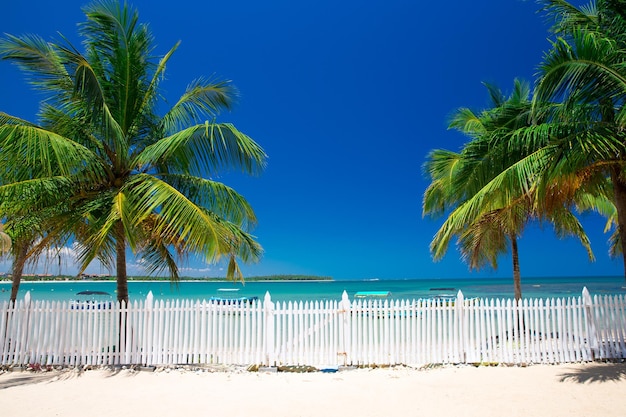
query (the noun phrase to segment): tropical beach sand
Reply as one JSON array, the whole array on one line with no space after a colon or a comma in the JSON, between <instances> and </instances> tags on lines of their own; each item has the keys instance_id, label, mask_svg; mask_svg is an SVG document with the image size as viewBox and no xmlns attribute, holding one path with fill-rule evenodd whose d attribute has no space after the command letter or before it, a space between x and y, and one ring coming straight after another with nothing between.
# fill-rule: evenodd
<instances>
[{"instance_id":1,"label":"tropical beach sand","mask_svg":"<svg viewBox=\"0 0 626 417\"><path fill-rule=\"evenodd\" d=\"M543 416L625 416L626 409L626 364L585 363L560 365L537 365L526 367L491 367L449 366L418 370L404 367L348 370L334 373L234 372L155 371L108 370L33 372L25 371L0 373L0 405L3 416L100 416L202 416L255 417L412 416L522 416L526 417Z\"/></svg>"}]
</instances>

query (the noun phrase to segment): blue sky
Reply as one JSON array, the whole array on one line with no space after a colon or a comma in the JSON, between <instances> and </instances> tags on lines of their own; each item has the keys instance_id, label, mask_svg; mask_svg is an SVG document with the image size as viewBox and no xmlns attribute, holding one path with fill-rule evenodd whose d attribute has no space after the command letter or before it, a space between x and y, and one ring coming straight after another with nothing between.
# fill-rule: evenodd
<instances>
[{"instance_id":1,"label":"blue sky","mask_svg":"<svg viewBox=\"0 0 626 417\"><path fill-rule=\"evenodd\" d=\"M422 219L421 200L428 183L421 166L432 148L459 150L467 138L447 129L447 118L459 107L481 109L490 104L482 81L494 83L508 93L515 77L532 80L544 51L549 48L547 25L535 1L497 0L418 2L413 0L361 1L256 1L138 0L130 3L139 9L141 20L149 23L156 40L156 55L162 55L179 40L183 42L169 64L163 86L165 97L173 103L191 80L205 75L232 80L241 93L233 112L222 114L218 120L231 122L262 145L269 156L267 169L261 176L252 178L225 172L221 178L251 201L260 222L254 233L266 251L261 263L242 267L246 275L287 274L312 274L344 279L511 277L510 257L502 257L497 271L470 272L452 245L443 261L433 263L428 245L443 220ZM577 240L557 240L549 227L528 226L519 243L522 276L622 275L622 260L610 260L602 220L590 214L582 218L598 260L591 264ZM35 33L47 39L58 39L58 31L78 45L75 25L85 19L80 9L86 1L15 0L4 5L0 21L0 32L15 34ZM0 61L0 111L34 120L39 99L12 65ZM183 269L183 275L206 276L223 275L220 267L191 262ZM63 261L62 273L72 273L72 261ZM103 272L95 265L91 272Z\"/></svg>"}]
</instances>

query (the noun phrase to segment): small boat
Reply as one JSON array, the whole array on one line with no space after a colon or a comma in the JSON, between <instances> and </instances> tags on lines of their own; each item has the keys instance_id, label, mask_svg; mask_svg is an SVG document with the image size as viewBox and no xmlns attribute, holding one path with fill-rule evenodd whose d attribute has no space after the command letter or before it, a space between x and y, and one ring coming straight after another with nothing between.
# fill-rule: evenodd
<instances>
[{"instance_id":1,"label":"small boat","mask_svg":"<svg viewBox=\"0 0 626 417\"><path fill-rule=\"evenodd\" d=\"M361 292L356 292L354 295L355 298L386 298L390 296L392 292L388 291L359 291Z\"/></svg>"},{"instance_id":2,"label":"small boat","mask_svg":"<svg viewBox=\"0 0 626 417\"><path fill-rule=\"evenodd\" d=\"M109 293L104 291L95 291L87 290L76 293L77 296L89 296L92 298L79 298L70 301L70 309L105 309L112 308L113 302Z\"/></svg>"},{"instance_id":3,"label":"small boat","mask_svg":"<svg viewBox=\"0 0 626 417\"><path fill-rule=\"evenodd\" d=\"M239 305L252 304L260 299L254 295L249 297L229 298L217 297L213 297L209 298L209 301L214 303L226 305Z\"/></svg>"},{"instance_id":4,"label":"small boat","mask_svg":"<svg viewBox=\"0 0 626 417\"><path fill-rule=\"evenodd\" d=\"M429 301L433 303L438 302L442 306L454 306L457 300L456 295L450 294L442 294L424 298L417 300L423 302ZM470 297L468 298L464 298L464 302L478 300L478 297Z\"/></svg>"},{"instance_id":5,"label":"small boat","mask_svg":"<svg viewBox=\"0 0 626 417\"><path fill-rule=\"evenodd\" d=\"M74 310L79 309L83 310L86 309L92 310L109 309L113 307L113 301L106 301L84 300L71 300L69 306L70 304L70 309Z\"/></svg>"},{"instance_id":6,"label":"small boat","mask_svg":"<svg viewBox=\"0 0 626 417\"><path fill-rule=\"evenodd\" d=\"M102 291L98 291L84 290L86 291L81 291L76 294L79 295L88 295L92 296L94 295L105 296L109 296L110 298L110 294L108 292Z\"/></svg>"}]
</instances>

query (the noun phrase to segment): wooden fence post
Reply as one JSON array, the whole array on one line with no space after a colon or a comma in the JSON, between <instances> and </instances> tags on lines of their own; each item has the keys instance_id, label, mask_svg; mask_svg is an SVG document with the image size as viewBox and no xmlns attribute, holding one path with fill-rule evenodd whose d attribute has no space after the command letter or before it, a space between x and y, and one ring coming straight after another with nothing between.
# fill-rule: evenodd
<instances>
[{"instance_id":1,"label":"wooden fence post","mask_svg":"<svg viewBox=\"0 0 626 417\"><path fill-rule=\"evenodd\" d=\"M271 366L275 365L275 332L274 311L275 307L273 302L271 301L271 297L269 291L265 293L264 302L264 311L265 331L264 335L265 343L265 366Z\"/></svg>"},{"instance_id":2,"label":"wooden fence post","mask_svg":"<svg viewBox=\"0 0 626 417\"><path fill-rule=\"evenodd\" d=\"M597 338L597 334L595 322L595 317L592 306L593 306L593 302L589 292L586 286L582 289L582 297L584 308L586 325L588 337L589 357L593 360L596 358L599 347Z\"/></svg>"},{"instance_id":3,"label":"wooden fence post","mask_svg":"<svg viewBox=\"0 0 626 417\"><path fill-rule=\"evenodd\" d=\"M143 345L144 365L148 366L153 365L155 352L154 347L154 297L152 291L149 292L144 303L144 326Z\"/></svg>"},{"instance_id":4,"label":"wooden fence post","mask_svg":"<svg viewBox=\"0 0 626 417\"><path fill-rule=\"evenodd\" d=\"M458 352L455 359L459 362L464 363L466 362L465 342L464 344L465 339L464 332L465 334L464 323L464 296L461 290L459 290L456 299L455 303L456 321L454 324L453 333L455 344L454 350Z\"/></svg>"},{"instance_id":5,"label":"wooden fence post","mask_svg":"<svg viewBox=\"0 0 626 417\"><path fill-rule=\"evenodd\" d=\"M347 292L344 290L341 301L339 307L340 312L342 319L342 327L341 329L342 335L340 351L338 352L338 356L342 356L344 366L348 365L348 353L351 349L350 344L352 337L350 332L351 328L350 321L349 321L351 305Z\"/></svg>"},{"instance_id":6,"label":"wooden fence post","mask_svg":"<svg viewBox=\"0 0 626 417\"><path fill-rule=\"evenodd\" d=\"M30 291L27 291L24 298L24 309L25 315L24 320L21 331L22 329L23 351L24 355L22 358L24 364L28 363L31 359L31 353L29 347L30 320L31 312L31 295Z\"/></svg>"},{"instance_id":7,"label":"wooden fence post","mask_svg":"<svg viewBox=\"0 0 626 417\"><path fill-rule=\"evenodd\" d=\"M5 365L7 360L8 354L9 342L10 338L9 333L9 325L11 318L11 311L10 306L12 303L4 301L1 306L2 316L0 316L0 365Z\"/></svg>"}]
</instances>

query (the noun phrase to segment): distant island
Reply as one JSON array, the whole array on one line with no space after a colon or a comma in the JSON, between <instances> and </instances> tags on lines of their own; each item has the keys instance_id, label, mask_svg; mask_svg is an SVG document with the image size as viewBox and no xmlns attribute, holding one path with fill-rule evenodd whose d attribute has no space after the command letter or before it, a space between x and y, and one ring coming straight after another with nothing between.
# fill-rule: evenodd
<instances>
[{"instance_id":1,"label":"distant island","mask_svg":"<svg viewBox=\"0 0 626 417\"><path fill-rule=\"evenodd\" d=\"M113 281L117 280L115 276L100 274L84 274L80 276L66 275L57 275L43 274L41 275L24 275L21 281ZM244 277L244 282L265 281L333 281L332 277L305 275L269 275L265 276L256 276ZM169 277L133 276L129 276L127 281L170 281ZM180 281L229 281L224 277L181 277ZM9 274L0 275L0 281L11 281L11 275Z\"/></svg>"}]
</instances>

